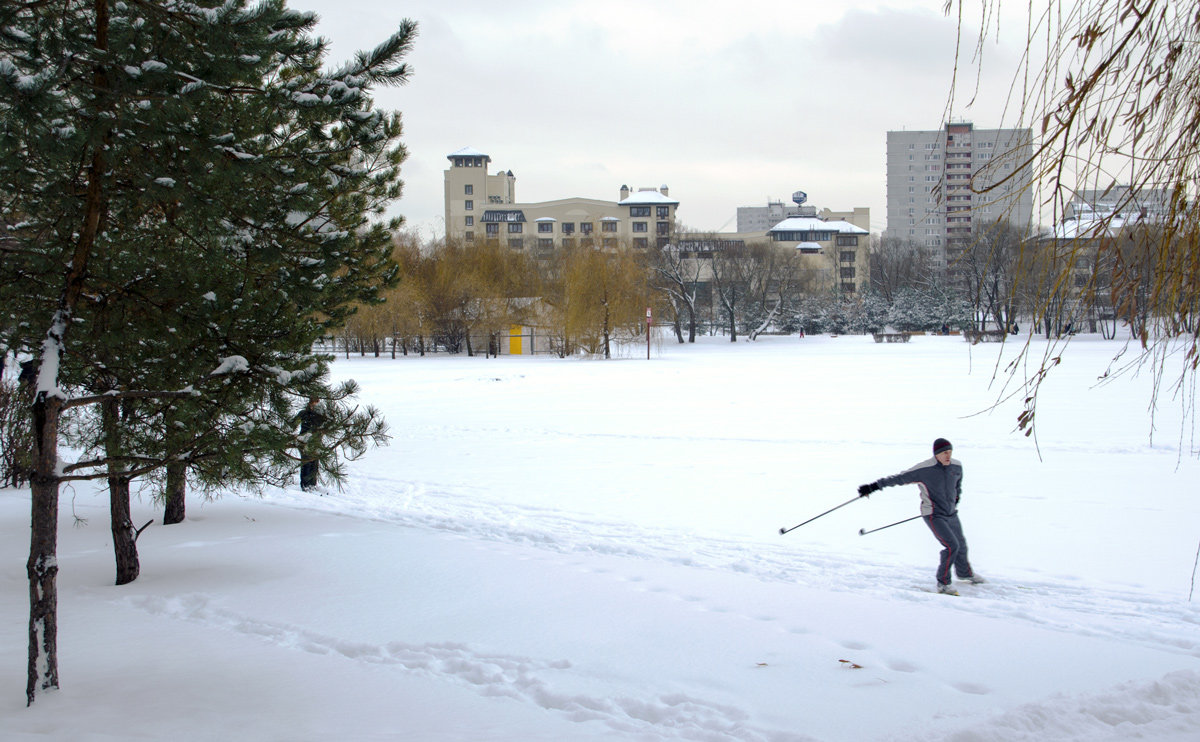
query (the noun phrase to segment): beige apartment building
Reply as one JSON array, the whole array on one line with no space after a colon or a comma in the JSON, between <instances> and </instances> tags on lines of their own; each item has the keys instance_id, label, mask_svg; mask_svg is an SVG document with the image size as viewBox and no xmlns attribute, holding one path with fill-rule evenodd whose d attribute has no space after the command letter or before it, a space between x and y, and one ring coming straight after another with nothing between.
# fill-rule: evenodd
<instances>
[{"instance_id":1,"label":"beige apartment building","mask_svg":"<svg viewBox=\"0 0 1200 742\"><path fill-rule=\"evenodd\" d=\"M670 199L668 187L632 189L622 185L617 201L581 198L570 198L539 202L518 202L515 193L515 177L510 170L489 173L490 155L469 147L448 155L450 166L445 172L445 217L447 239L465 242L493 241L543 257L560 247L629 245L635 248L665 248L674 241L686 258L710 263L713 252L738 244L767 242L798 253L803 271L819 277L818 283L847 296L863 292L869 281L869 209L861 207L839 212L802 205L803 199L786 209L781 207L763 228L731 233L675 234L677 200ZM702 281L711 270L701 269Z\"/></svg>"},{"instance_id":2,"label":"beige apartment building","mask_svg":"<svg viewBox=\"0 0 1200 742\"><path fill-rule=\"evenodd\" d=\"M471 242L484 240L497 241L514 249L526 250L535 255L544 255L556 248L578 246L608 246L629 245L635 248L661 247L669 243L674 229L678 201L670 198L667 186L634 190L622 185L617 201L582 198L568 198L549 201L523 203L516 200L515 177L511 170L489 174L490 155L468 147L449 155L450 166L445 172L445 218L447 239Z\"/></svg>"}]
</instances>

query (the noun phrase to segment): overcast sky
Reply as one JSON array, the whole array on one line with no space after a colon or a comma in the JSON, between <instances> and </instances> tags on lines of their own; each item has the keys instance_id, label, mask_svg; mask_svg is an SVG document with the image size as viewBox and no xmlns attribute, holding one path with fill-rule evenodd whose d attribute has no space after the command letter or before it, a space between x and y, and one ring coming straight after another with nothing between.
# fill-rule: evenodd
<instances>
[{"instance_id":1,"label":"overcast sky","mask_svg":"<svg viewBox=\"0 0 1200 742\"><path fill-rule=\"evenodd\" d=\"M810 205L837 210L870 207L872 232L886 227L885 151L887 130L939 128L945 120L955 60L957 21L942 14L943 0L895 0L891 2L808 0L604 0L291 0L290 6L320 14L319 33L331 41L330 68L383 40L407 17L419 23L408 86L375 91L378 106L402 111L409 157L404 167L405 195L395 209L425 236L443 235L443 176L449 154L467 145L491 155L490 172L512 170L519 202L575 197L618 200L620 188L669 186L682 224L704 230L734 231L737 207L789 200L793 190L807 191ZM985 128L1015 125L1016 117L1004 108L1019 49L994 31L988 35L978 97L972 49L964 51L952 116ZM1024 21L1018 16L1000 29L1023 45ZM977 30L978 17L965 24Z\"/></svg>"}]
</instances>

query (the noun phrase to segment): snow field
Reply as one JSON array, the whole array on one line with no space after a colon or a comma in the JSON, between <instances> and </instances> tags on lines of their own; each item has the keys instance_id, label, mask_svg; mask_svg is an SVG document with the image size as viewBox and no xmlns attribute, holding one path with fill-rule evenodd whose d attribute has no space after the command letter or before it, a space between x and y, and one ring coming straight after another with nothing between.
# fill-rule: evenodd
<instances>
[{"instance_id":1,"label":"snow field","mask_svg":"<svg viewBox=\"0 0 1200 742\"><path fill-rule=\"evenodd\" d=\"M654 358L610 361L510 358L340 358L334 372L362 383L361 401L381 407L392 426L393 442L354 463L344 490L321 496L294 488L191 504L186 524L148 529L139 542L143 573L133 585L113 587L105 495L89 484L64 490L60 536L60 690L24 709L28 491L0 490L0 668L0 721L5 739L560 740L1190 740L1200 735L1200 612L1187 598L1197 541L1196 459L1178 451L1179 411L1164 404L1151 442L1146 376L1095 386L1118 345L1077 337L1042 394L1037 443L1013 431L1018 405L985 411L1000 393L993 376L999 346L968 346L959 338L916 337L909 344L877 345L868 338L809 337L659 346ZM856 486L925 459L936 436L948 436L965 468L962 516L976 569L990 580L954 598L931 593L938 547L920 520L863 537L857 532L916 514L913 488L890 488L780 537L786 528L854 497ZM158 515L148 496L134 504L138 523Z\"/></svg>"}]
</instances>

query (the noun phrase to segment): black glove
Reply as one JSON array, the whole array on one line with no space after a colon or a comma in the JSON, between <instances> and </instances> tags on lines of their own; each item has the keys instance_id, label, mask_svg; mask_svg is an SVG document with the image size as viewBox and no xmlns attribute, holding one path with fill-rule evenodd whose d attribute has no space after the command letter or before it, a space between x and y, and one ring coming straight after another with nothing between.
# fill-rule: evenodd
<instances>
[{"instance_id":1,"label":"black glove","mask_svg":"<svg viewBox=\"0 0 1200 742\"><path fill-rule=\"evenodd\" d=\"M876 482L860 485L858 488L859 497L867 497L872 493L881 489L880 485Z\"/></svg>"}]
</instances>

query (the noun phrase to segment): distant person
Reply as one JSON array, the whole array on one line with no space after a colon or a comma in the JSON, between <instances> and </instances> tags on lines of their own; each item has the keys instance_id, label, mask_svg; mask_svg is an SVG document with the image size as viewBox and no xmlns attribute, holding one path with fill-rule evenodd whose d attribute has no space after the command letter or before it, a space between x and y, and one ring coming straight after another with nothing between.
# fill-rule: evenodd
<instances>
[{"instance_id":1,"label":"distant person","mask_svg":"<svg viewBox=\"0 0 1200 742\"><path fill-rule=\"evenodd\" d=\"M300 473L300 482L302 490L307 491L316 487L318 479L318 464L316 455L320 442L320 429L325 420L324 415L319 412L317 408L319 401L318 397L310 397L307 406L296 415L300 425L300 434L303 438L308 433L308 438L300 443L301 468Z\"/></svg>"},{"instance_id":2,"label":"distant person","mask_svg":"<svg viewBox=\"0 0 1200 742\"><path fill-rule=\"evenodd\" d=\"M950 334L950 329L948 325L944 323L941 328L941 335L946 336Z\"/></svg>"},{"instance_id":3,"label":"distant person","mask_svg":"<svg viewBox=\"0 0 1200 742\"><path fill-rule=\"evenodd\" d=\"M950 583L952 566L959 579L976 585L986 581L975 574L968 560L968 548L957 512L957 506L961 497L963 469L961 462L952 458L952 444L944 438L937 438L933 444L933 458L921 462L903 472L862 485L857 489L861 498L885 487L908 484L917 484L921 498L921 515L943 548L936 576L938 593L959 595Z\"/></svg>"}]
</instances>

